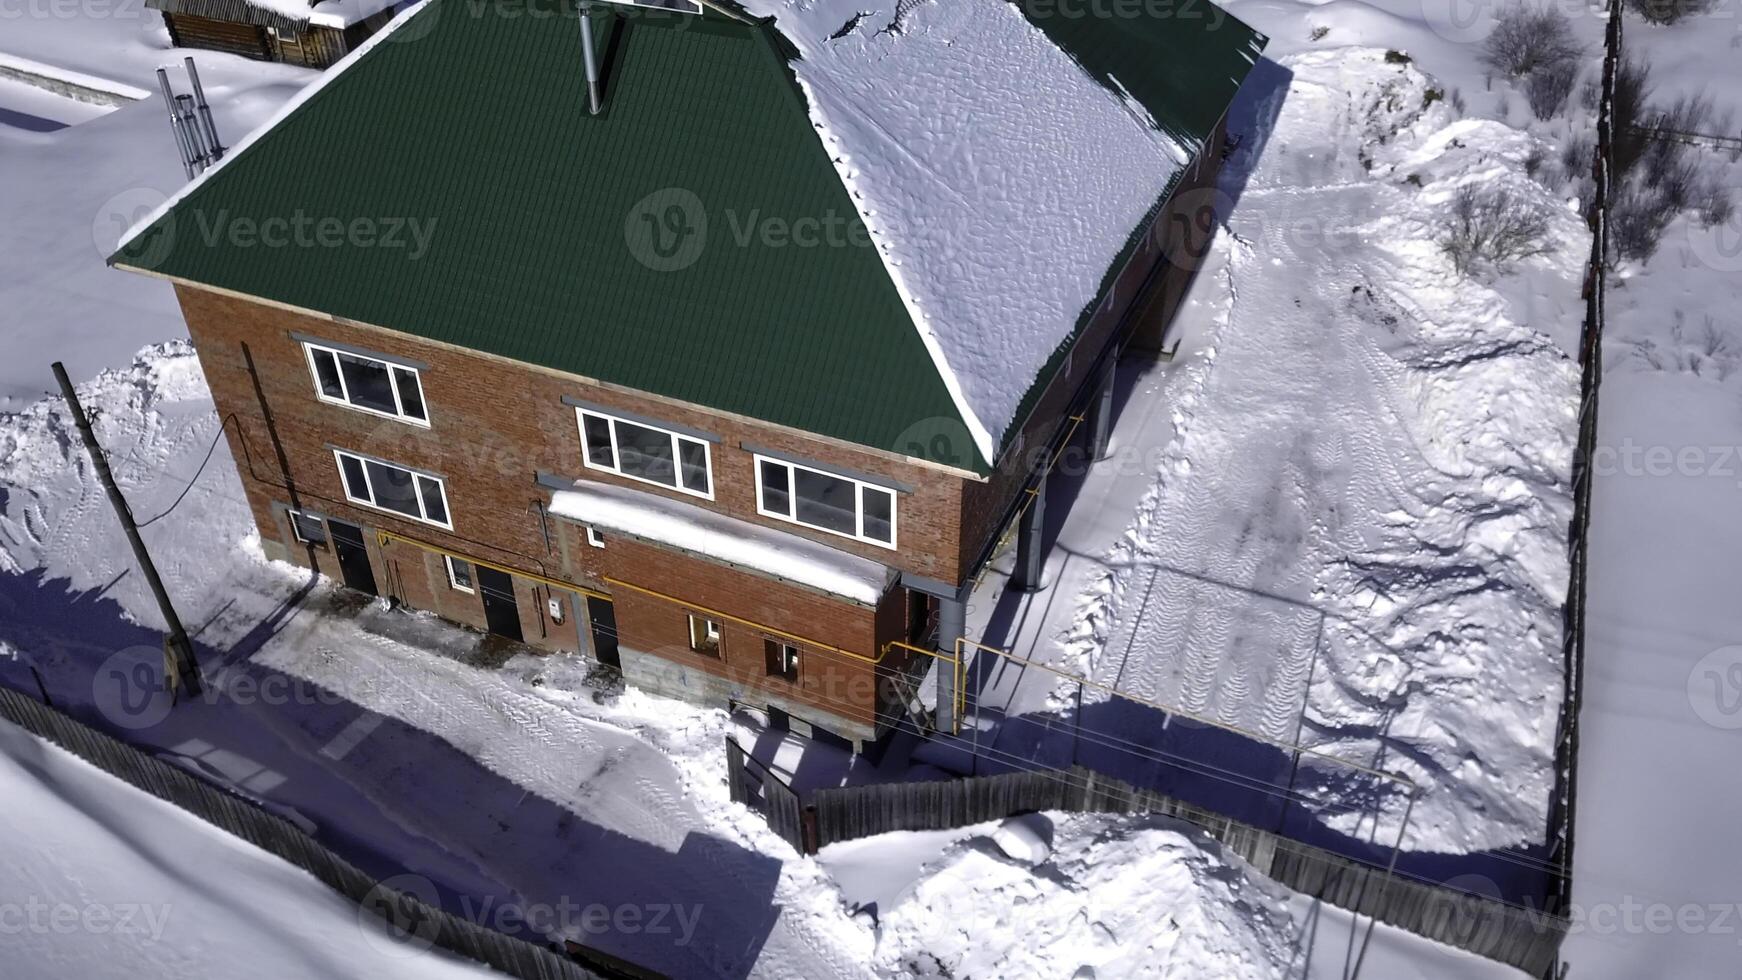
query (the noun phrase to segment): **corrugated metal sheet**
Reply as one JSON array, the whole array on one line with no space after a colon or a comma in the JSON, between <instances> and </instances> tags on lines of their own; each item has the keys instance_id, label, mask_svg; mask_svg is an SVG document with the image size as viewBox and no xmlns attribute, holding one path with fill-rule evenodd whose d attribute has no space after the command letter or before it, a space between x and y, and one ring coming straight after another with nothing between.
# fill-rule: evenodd
<instances>
[{"instance_id":1,"label":"corrugated metal sheet","mask_svg":"<svg viewBox=\"0 0 1742 980\"><path fill-rule=\"evenodd\" d=\"M1111 89L1124 91L1144 107L1166 132L1190 144L1200 144L1211 134L1269 40L1209 0L1174 0L1162 4L1126 5L1124 12L1095 16L1073 4L1018 4L1030 21Z\"/></svg>"}]
</instances>

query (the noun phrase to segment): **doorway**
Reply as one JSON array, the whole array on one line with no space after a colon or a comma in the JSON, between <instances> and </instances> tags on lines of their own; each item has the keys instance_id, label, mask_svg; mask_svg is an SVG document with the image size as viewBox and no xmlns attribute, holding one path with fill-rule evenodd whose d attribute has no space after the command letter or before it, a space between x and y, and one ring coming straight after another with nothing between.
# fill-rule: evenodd
<instances>
[{"instance_id":1,"label":"doorway","mask_svg":"<svg viewBox=\"0 0 1742 980\"><path fill-rule=\"evenodd\" d=\"M600 664L620 670L621 662L613 603L609 600L589 595L586 600L591 629L592 646L595 658Z\"/></svg>"},{"instance_id":2,"label":"doorway","mask_svg":"<svg viewBox=\"0 0 1742 980\"><path fill-rule=\"evenodd\" d=\"M490 633L520 642L523 638L512 576L500 570L481 565L474 565L478 589L483 603L487 628Z\"/></svg>"},{"instance_id":3,"label":"doorway","mask_svg":"<svg viewBox=\"0 0 1742 980\"><path fill-rule=\"evenodd\" d=\"M379 595L378 589L361 528L355 525L329 518L327 522L344 585L349 588L373 596Z\"/></svg>"}]
</instances>

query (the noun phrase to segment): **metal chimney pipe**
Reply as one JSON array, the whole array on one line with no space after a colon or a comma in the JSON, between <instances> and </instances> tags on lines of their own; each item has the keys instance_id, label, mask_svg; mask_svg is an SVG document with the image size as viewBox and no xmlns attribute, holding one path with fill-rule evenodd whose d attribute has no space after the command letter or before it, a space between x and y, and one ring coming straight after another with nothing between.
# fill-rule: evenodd
<instances>
[{"instance_id":1,"label":"metal chimney pipe","mask_svg":"<svg viewBox=\"0 0 1742 980\"><path fill-rule=\"evenodd\" d=\"M210 163L209 150L205 142L205 136L196 117L192 96L178 93L175 98L184 131L188 134L190 145L193 151L193 160L197 171L203 171Z\"/></svg>"},{"instance_id":2,"label":"metal chimney pipe","mask_svg":"<svg viewBox=\"0 0 1742 980\"><path fill-rule=\"evenodd\" d=\"M590 113L596 115L601 111L600 82L594 47L593 35L590 20L590 3L583 2L578 5L585 71L587 81Z\"/></svg>"},{"instance_id":3,"label":"metal chimney pipe","mask_svg":"<svg viewBox=\"0 0 1742 980\"><path fill-rule=\"evenodd\" d=\"M160 84L160 88L170 119L175 140L184 165L185 176L191 180L196 176L191 150L187 135L184 131L175 96L171 88L165 68L159 67L156 72Z\"/></svg>"},{"instance_id":4,"label":"metal chimney pipe","mask_svg":"<svg viewBox=\"0 0 1742 980\"><path fill-rule=\"evenodd\" d=\"M204 95L202 86L193 57L189 56L184 58L185 69L189 77L209 150L211 163L215 163L222 159L225 149L218 136L213 115Z\"/></svg>"}]
</instances>

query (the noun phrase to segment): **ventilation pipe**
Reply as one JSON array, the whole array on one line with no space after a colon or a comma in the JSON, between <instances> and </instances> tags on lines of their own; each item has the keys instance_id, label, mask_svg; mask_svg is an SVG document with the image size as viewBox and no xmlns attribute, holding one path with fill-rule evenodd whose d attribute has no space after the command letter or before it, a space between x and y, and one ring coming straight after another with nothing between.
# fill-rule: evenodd
<instances>
[{"instance_id":1,"label":"ventilation pipe","mask_svg":"<svg viewBox=\"0 0 1742 980\"><path fill-rule=\"evenodd\" d=\"M165 69L160 67L156 72L161 91L170 120L174 137L183 162L186 176L190 181L197 173L194 163L195 155L189 136L184 129L180 112Z\"/></svg>"},{"instance_id":2,"label":"ventilation pipe","mask_svg":"<svg viewBox=\"0 0 1742 980\"><path fill-rule=\"evenodd\" d=\"M587 81L590 113L596 116L601 110L600 83L590 17L591 4L583 2L578 5L585 71Z\"/></svg>"},{"instance_id":3,"label":"ventilation pipe","mask_svg":"<svg viewBox=\"0 0 1742 980\"><path fill-rule=\"evenodd\" d=\"M222 159L225 149L218 136L213 115L205 97L194 60L191 56L184 58L185 69L190 80L202 128L209 151L210 162L215 163Z\"/></svg>"}]
</instances>

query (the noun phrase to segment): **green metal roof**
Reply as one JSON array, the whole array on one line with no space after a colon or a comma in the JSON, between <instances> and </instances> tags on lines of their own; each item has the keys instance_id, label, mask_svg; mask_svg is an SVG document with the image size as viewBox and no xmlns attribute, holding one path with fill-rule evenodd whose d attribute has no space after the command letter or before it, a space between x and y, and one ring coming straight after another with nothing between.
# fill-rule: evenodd
<instances>
[{"instance_id":1,"label":"green metal roof","mask_svg":"<svg viewBox=\"0 0 1742 980\"><path fill-rule=\"evenodd\" d=\"M875 249L858 234L847 247L807 247L759 234L760 222L823 221L822 234L847 235L858 214L810 120L778 32L710 11L702 17L595 10L606 85L604 113L590 116L573 0L433 0L222 165L110 258L112 262L400 331L877 448L922 456L985 473L991 463L957 446L901 438L961 416ZM1198 102L1190 83L1170 90L1173 69L1136 70L1121 61L1183 22L1163 20L1151 28L1106 30L1042 23L1091 72L1109 71L1167 126L1213 125L1234 89L1167 115L1149 103ZM323 246L318 223L373 221L376 238L399 222L416 222L428 239L421 251L403 223L399 244ZM272 222L300 223L310 244L270 245L260 233Z\"/></svg>"},{"instance_id":2,"label":"green metal roof","mask_svg":"<svg viewBox=\"0 0 1742 980\"><path fill-rule=\"evenodd\" d=\"M1127 15L1097 15L1077 3L1039 4L1014 1L1031 22L1103 84L1127 92L1152 115L1163 130L1187 143L1200 143L1212 133L1269 39L1208 0L1176 0L1157 9L1147 4L1139 9L1126 8Z\"/></svg>"}]
</instances>

